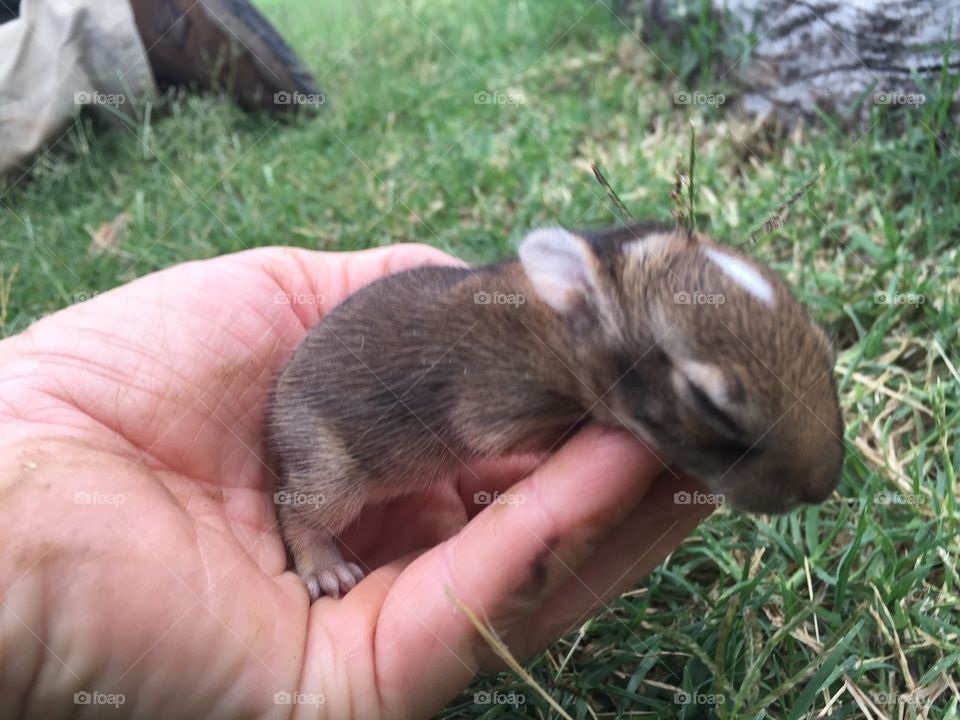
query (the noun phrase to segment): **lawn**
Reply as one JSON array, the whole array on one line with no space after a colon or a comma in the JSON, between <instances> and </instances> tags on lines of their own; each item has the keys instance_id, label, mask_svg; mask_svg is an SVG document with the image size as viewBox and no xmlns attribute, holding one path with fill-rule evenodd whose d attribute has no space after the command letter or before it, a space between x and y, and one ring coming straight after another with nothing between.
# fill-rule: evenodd
<instances>
[{"instance_id":1,"label":"lawn","mask_svg":"<svg viewBox=\"0 0 960 720\"><path fill-rule=\"evenodd\" d=\"M867 128L842 129L830 118L782 132L736 115L734 87L714 69L710 23L694 20L682 42L640 41L632 21L620 22L602 1L516 2L265 0L259 3L313 70L330 101L321 113L286 122L244 114L220 97L180 97L164 110L143 107L138 124L106 132L79 121L24 175L0 180L0 331L13 335L44 314L168 265L271 243L342 251L410 240L431 243L473 262L509 255L527 229L542 224L600 227L622 219L589 169L597 161L634 216L670 221L676 158L687 155L691 122L696 130L697 225L723 241L742 246L784 274L838 348L837 375L846 422L847 460L840 488L829 502L779 518L747 517L720 509L644 584L527 663L531 675L574 717L733 718L957 717L960 700L960 587L956 467L960 466L960 134L931 86L927 103L893 116L878 106ZM437 717L556 717L543 700L513 675L482 678ZM791 209L785 227L750 239L750 232L822 167L822 176ZM120 216L119 243L111 252L91 252L91 238ZM677 105L675 92L725 94L725 104ZM491 691L524 703L483 703Z\"/></svg>"}]
</instances>

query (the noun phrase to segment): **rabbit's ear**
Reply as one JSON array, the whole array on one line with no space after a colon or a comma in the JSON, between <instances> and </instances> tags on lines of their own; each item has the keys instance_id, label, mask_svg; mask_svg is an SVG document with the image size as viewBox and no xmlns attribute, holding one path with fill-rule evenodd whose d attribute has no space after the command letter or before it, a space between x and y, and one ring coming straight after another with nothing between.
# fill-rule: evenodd
<instances>
[{"instance_id":1,"label":"rabbit's ear","mask_svg":"<svg viewBox=\"0 0 960 720\"><path fill-rule=\"evenodd\" d=\"M584 301L590 302L598 292L598 266L597 259L585 241L560 227L548 227L535 230L526 236L519 247L519 255L522 266L539 297L558 313L565 314L577 307Z\"/></svg>"}]
</instances>

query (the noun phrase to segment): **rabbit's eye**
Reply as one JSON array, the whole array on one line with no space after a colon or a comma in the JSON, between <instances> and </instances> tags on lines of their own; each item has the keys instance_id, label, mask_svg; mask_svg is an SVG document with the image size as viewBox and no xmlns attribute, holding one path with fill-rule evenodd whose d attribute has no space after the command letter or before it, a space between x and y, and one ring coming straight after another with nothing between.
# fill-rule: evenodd
<instances>
[{"instance_id":1,"label":"rabbit's eye","mask_svg":"<svg viewBox=\"0 0 960 720\"><path fill-rule=\"evenodd\" d=\"M742 430L734 420L716 404L702 388L693 382L687 382L690 395L698 410L706 416L708 420L726 431L728 435L735 437L742 437Z\"/></svg>"},{"instance_id":2,"label":"rabbit's eye","mask_svg":"<svg viewBox=\"0 0 960 720\"><path fill-rule=\"evenodd\" d=\"M725 438L720 438L713 442L706 444L705 448L719 456L732 459L735 462L751 459L763 453L763 448L757 443L749 443L738 440Z\"/></svg>"}]
</instances>

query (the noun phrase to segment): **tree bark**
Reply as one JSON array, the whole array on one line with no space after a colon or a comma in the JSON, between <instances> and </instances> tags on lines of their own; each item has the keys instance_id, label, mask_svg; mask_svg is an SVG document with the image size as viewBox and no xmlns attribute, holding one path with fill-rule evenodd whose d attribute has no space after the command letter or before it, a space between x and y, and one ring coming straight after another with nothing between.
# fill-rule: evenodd
<instances>
[{"instance_id":1,"label":"tree bark","mask_svg":"<svg viewBox=\"0 0 960 720\"><path fill-rule=\"evenodd\" d=\"M960 0L852 0L848 2L824 0L711 0L714 17L721 18L722 26L753 35L752 49L742 58L730 58L732 75L743 90L742 107L751 114L772 112L788 122L802 116L813 116L817 108L855 123L865 122L874 104L919 105L927 102L929 89L938 87L943 71L952 75L960 71ZM664 0L635 0L628 5L645 16L648 25L675 38L678 30L674 3Z\"/></svg>"}]
</instances>

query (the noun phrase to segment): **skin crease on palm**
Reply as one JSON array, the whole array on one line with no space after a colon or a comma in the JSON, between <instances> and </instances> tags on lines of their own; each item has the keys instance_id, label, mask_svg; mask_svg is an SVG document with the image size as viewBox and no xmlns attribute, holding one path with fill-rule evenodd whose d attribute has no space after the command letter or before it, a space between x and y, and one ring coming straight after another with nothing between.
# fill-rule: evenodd
<instances>
[{"instance_id":1,"label":"skin crease on palm","mask_svg":"<svg viewBox=\"0 0 960 720\"><path fill-rule=\"evenodd\" d=\"M169 268L47 317L0 344L0 717L56 718L74 714L76 692L122 695L123 705L98 709L111 717L232 718L423 718L443 707L480 672L502 666L447 593L489 620L518 658L529 657L651 572L711 508L673 503L673 493L698 486L663 469L652 453L626 434L588 426L548 457L476 463L429 493L366 509L343 543L372 573L343 599L309 603L306 590L287 564L274 510L271 475L260 460L264 405L273 375L324 311L375 278L416 265L457 262L429 246L402 245L353 253L323 253L287 248L266 248ZM524 502L477 506L475 492L508 491ZM277 702L277 693L296 693L299 705Z\"/></svg>"}]
</instances>

